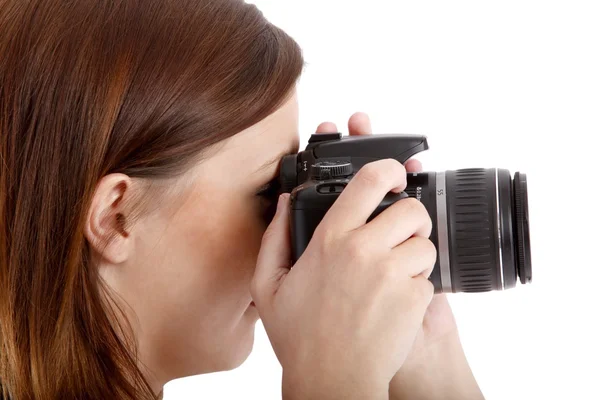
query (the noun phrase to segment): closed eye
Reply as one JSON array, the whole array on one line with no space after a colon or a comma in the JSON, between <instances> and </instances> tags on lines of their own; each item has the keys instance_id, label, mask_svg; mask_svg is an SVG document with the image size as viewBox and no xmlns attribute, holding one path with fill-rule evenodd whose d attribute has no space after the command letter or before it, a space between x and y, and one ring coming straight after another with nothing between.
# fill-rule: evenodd
<instances>
[{"instance_id":1,"label":"closed eye","mask_svg":"<svg viewBox=\"0 0 600 400\"><path fill-rule=\"evenodd\" d=\"M256 194L260 204L260 213L262 218L266 223L265 227L270 224L273 219L276 212L277 200L279 194L280 188L279 180L277 178L264 185L258 190Z\"/></svg>"},{"instance_id":2,"label":"closed eye","mask_svg":"<svg viewBox=\"0 0 600 400\"><path fill-rule=\"evenodd\" d=\"M279 180L280 179L276 178L259 188L257 192L257 196L266 198L271 200L275 200L279 193L280 187Z\"/></svg>"}]
</instances>

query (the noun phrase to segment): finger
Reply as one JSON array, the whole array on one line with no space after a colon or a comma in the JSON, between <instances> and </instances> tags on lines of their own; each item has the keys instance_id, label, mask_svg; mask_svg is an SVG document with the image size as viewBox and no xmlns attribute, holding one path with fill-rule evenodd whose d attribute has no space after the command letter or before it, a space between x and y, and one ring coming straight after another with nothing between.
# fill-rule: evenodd
<instances>
[{"instance_id":1,"label":"finger","mask_svg":"<svg viewBox=\"0 0 600 400\"><path fill-rule=\"evenodd\" d=\"M255 271L251 284L251 293L254 301L258 308L269 303L282 281L282 278L290 271L291 247L289 236L289 194L281 194L279 199L276 213L271 223L268 227L263 236Z\"/></svg>"},{"instance_id":2,"label":"finger","mask_svg":"<svg viewBox=\"0 0 600 400\"><path fill-rule=\"evenodd\" d=\"M348 125L349 133L351 136L360 135L368 135L372 134L372 129L370 119L366 113L362 112L356 112L349 118Z\"/></svg>"},{"instance_id":3,"label":"finger","mask_svg":"<svg viewBox=\"0 0 600 400\"><path fill-rule=\"evenodd\" d=\"M404 164L406 169L407 173L413 173L422 172L423 169L422 164L419 160L415 159L410 159Z\"/></svg>"},{"instance_id":4,"label":"finger","mask_svg":"<svg viewBox=\"0 0 600 400\"><path fill-rule=\"evenodd\" d=\"M338 131L336 126L335 123L331 122L322 122L317 128L316 133L337 133Z\"/></svg>"},{"instance_id":5,"label":"finger","mask_svg":"<svg viewBox=\"0 0 600 400\"><path fill-rule=\"evenodd\" d=\"M434 244L428 239L421 237L412 237L400 245L392 249L392 254L390 259L392 263L396 262L397 268L402 268L402 273L411 277L418 277L429 278L436 262L437 256L437 251Z\"/></svg>"},{"instance_id":6,"label":"finger","mask_svg":"<svg viewBox=\"0 0 600 400\"><path fill-rule=\"evenodd\" d=\"M330 229L340 232L347 232L362 226L380 203L386 194L394 189L402 191L406 188L406 171L401 163L393 159L384 159L365 164L351 180L328 211L317 229L324 225L324 229Z\"/></svg>"},{"instance_id":7,"label":"finger","mask_svg":"<svg viewBox=\"0 0 600 400\"><path fill-rule=\"evenodd\" d=\"M428 280L428 274L427 277L422 274L420 274L412 278L411 285L419 300L421 300L420 304L421 308L420 311L422 312L420 320L422 326L425 316L430 305L433 299L435 290L432 282Z\"/></svg>"},{"instance_id":8,"label":"finger","mask_svg":"<svg viewBox=\"0 0 600 400\"><path fill-rule=\"evenodd\" d=\"M398 201L386 209L365 225L360 228L361 233L375 242L382 243L391 249L413 236L417 236L427 238L431 235L432 226L432 222L428 212L421 202L413 198L406 198Z\"/></svg>"}]
</instances>

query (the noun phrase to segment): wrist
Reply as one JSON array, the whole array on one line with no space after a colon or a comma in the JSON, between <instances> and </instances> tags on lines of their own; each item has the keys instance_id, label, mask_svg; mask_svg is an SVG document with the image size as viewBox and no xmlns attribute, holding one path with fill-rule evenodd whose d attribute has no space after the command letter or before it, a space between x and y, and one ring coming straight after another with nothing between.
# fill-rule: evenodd
<instances>
[{"instance_id":1,"label":"wrist","mask_svg":"<svg viewBox=\"0 0 600 400\"><path fill-rule=\"evenodd\" d=\"M449 338L423 349L417 354L412 354L392 380L390 384L390 400L412 399L419 400L433 400L437 399L452 400L482 400L484 397L471 370L458 337L449 337Z\"/></svg>"},{"instance_id":2,"label":"wrist","mask_svg":"<svg viewBox=\"0 0 600 400\"><path fill-rule=\"evenodd\" d=\"M295 371L284 368L282 380L282 400L337 400L341 399L348 400L368 399L379 400L389 400L389 382L385 380L368 379L365 375L357 374L327 373L314 368L305 372Z\"/></svg>"}]
</instances>

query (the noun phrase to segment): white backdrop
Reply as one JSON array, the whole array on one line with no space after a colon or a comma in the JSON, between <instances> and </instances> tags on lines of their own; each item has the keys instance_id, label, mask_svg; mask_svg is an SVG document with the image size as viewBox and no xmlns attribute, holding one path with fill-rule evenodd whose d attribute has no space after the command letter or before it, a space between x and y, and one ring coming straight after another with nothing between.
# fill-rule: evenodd
<instances>
[{"instance_id":1,"label":"white backdrop","mask_svg":"<svg viewBox=\"0 0 600 400\"><path fill-rule=\"evenodd\" d=\"M466 354L486 399L600 399L600 302L599 211L598 136L600 132L600 2L594 1L505 0L493 2L477 1L360 1L254 0L269 19L292 35L301 44L308 64L299 86L302 147L320 122L332 119L345 134L347 118L356 110L370 113L375 133L417 133L429 136L430 150L418 156L427 171L471 167L499 167L528 174L533 270L533 284L506 291L481 294L453 294L449 296L459 327ZM259 321L254 351L244 365L233 371L185 378L169 382L165 388L165 399L280 399L281 370Z\"/></svg>"}]
</instances>

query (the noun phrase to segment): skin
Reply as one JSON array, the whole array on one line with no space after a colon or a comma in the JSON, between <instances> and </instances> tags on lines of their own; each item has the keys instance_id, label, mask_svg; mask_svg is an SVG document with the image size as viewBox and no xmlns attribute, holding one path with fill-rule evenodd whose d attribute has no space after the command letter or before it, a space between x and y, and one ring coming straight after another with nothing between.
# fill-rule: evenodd
<instances>
[{"instance_id":1,"label":"skin","mask_svg":"<svg viewBox=\"0 0 600 400\"><path fill-rule=\"evenodd\" d=\"M232 369L240 365L251 352L258 312L251 302L250 286L261 244L261 239L267 227L264 214L272 203L256 194L259 189L277 177L282 155L296 153L299 145L297 97L295 91L290 99L278 110L264 120L224 141L209 152L208 158L194 166L182 176L162 183L170 191L150 213L144 215L124 233L116 223L118 214L129 215L127 200L142 192L145 182L119 173L105 176L98 183L88 215L84 234L90 245L101 276L123 305L138 343L141 367L157 394L166 382L179 377ZM389 398L403 398L404 392L410 393L410 380L427 378L428 371L419 362L435 348L429 345L440 335L452 337L456 329L450 308L444 309L445 297L434 303L442 306L442 312L427 313L422 332L404 366L392 381ZM350 135L371 134L371 127L367 114L357 112L347 121ZM337 127L328 121L319 125L317 132L338 132ZM415 159L404 164L408 172L419 171L422 165ZM101 243L115 230L120 232L102 253Z\"/></svg>"}]
</instances>

